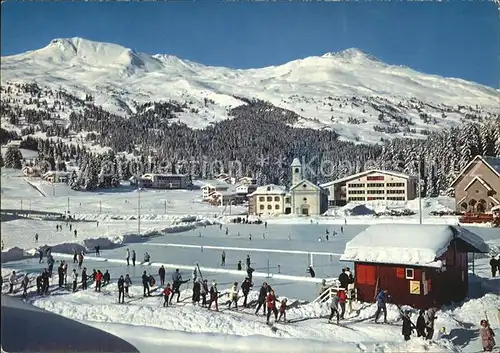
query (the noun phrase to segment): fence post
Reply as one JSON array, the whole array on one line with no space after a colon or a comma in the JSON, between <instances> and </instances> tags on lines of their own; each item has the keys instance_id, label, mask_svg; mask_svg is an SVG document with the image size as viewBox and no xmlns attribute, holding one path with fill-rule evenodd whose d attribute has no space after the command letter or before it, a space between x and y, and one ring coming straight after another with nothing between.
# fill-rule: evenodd
<instances>
[{"instance_id":1,"label":"fence post","mask_svg":"<svg viewBox=\"0 0 500 353\"><path fill-rule=\"evenodd\" d=\"M203 246L201 246L201 252L203 252Z\"/></svg>"},{"instance_id":2,"label":"fence post","mask_svg":"<svg viewBox=\"0 0 500 353\"><path fill-rule=\"evenodd\" d=\"M270 262L268 258L267 263L267 278L270 278Z\"/></svg>"},{"instance_id":3,"label":"fence post","mask_svg":"<svg viewBox=\"0 0 500 353\"><path fill-rule=\"evenodd\" d=\"M278 263L278 274L280 274L280 265Z\"/></svg>"}]
</instances>

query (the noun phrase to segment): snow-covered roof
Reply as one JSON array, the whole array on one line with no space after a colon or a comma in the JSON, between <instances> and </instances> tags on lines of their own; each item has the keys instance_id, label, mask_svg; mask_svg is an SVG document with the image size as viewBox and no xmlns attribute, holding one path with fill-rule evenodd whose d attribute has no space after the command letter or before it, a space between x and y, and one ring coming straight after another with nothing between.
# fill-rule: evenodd
<instances>
[{"instance_id":1,"label":"snow-covered roof","mask_svg":"<svg viewBox=\"0 0 500 353\"><path fill-rule=\"evenodd\" d=\"M273 184L257 187L257 189L251 194L248 196L259 195L281 195L286 194L287 191L284 187Z\"/></svg>"},{"instance_id":2,"label":"snow-covered roof","mask_svg":"<svg viewBox=\"0 0 500 353\"><path fill-rule=\"evenodd\" d=\"M358 178L364 175L374 172L403 178L408 179L412 178L412 176L403 173L388 171L381 170L375 169L371 169L373 170L369 170L348 176L338 179L322 184L319 186L324 188L336 184L346 182L352 179Z\"/></svg>"},{"instance_id":3,"label":"snow-covered roof","mask_svg":"<svg viewBox=\"0 0 500 353\"><path fill-rule=\"evenodd\" d=\"M340 259L342 261L365 262L419 266L440 268L442 263L437 259L445 253L452 240L456 238L461 239L475 249L475 252L487 253L489 248L482 238L460 226L442 225L396 224L378 224L371 226L356 236L346 244L346 249Z\"/></svg>"},{"instance_id":4,"label":"snow-covered roof","mask_svg":"<svg viewBox=\"0 0 500 353\"><path fill-rule=\"evenodd\" d=\"M294 158L294 160L292 162L291 167L301 167L302 165L299 159L300 158Z\"/></svg>"},{"instance_id":5,"label":"snow-covered roof","mask_svg":"<svg viewBox=\"0 0 500 353\"><path fill-rule=\"evenodd\" d=\"M227 182L217 179L213 179L211 180L202 180L199 182L203 185L202 188L206 186L209 186L217 188L217 187L224 188L229 188L230 184L227 183Z\"/></svg>"},{"instance_id":6,"label":"snow-covered roof","mask_svg":"<svg viewBox=\"0 0 500 353\"><path fill-rule=\"evenodd\" d=\"M469 168L472 164L478 160L482 161L485 165L489 167L499 178L500 176L500 158L497 157L483 156L478 155L472 159L463 169L451 184L452 188Z\"/></svg>"},{"instance_id":7,"label":"snow-covered roof","mask_svg":"<svg viewBox=\"0 0 500 353\"><path fill-rule=\"evenodd\" d=\"M69 172L61 171L49 171L43 174L44 179L46 177L58 175L56 176L69 176L70 174Z\"/></svg>"},{"instance_id":8,"label":"snow-covered roof","mask_svg":"<svg viewBox=\"0 0 500 353\"><path fill-rule=\"evenodd\" d=\"M298 188L299 185L303 185L304 183L310 186L314 189L316 190L320 190L321 188L310 181L306 179L303 179L290 188L290 192L291 191L297 188Z\"/></svg>"},{"instance_id":9,"label":"snow-covered roof","mask_svg":"<svg viewBox=\"0 0 500 353\"><path fill-rule=\"evenodd\" d=\"M487 191L491 191L492 189L487 182L482 179L481 177L477 176L475 177L474 177L464 189L465 191L469 189L474 183L476 181L477 181L483 185L486 189Z\"/></svg>"}]
</instances>

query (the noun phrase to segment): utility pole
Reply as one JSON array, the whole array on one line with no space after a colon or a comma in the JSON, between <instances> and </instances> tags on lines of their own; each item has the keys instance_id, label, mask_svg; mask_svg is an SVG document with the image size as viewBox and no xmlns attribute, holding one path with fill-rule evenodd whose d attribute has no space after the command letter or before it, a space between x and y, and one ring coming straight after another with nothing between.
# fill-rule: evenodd
<instances>
[{"instance_id":1,"label":"utility pole","mask_svg":"<svg viewBox=\"0 0 500 353\"><path fill-rule=\"evenodd\" d=\"M165 216L167 213L167 202L166 199L164 205L165 203Z\"/></svg>"},{"instance_id":2,"label":"utility pole","mask_svg":"<svg viewBox=\"0 0 500 353\"><path fill-rule=\"evenodd\" d=\"M102 202L100 199L99 204L99 214L103 213L102 212Z\"/></svg>"},{"instance_id":3,"label":"utility pole","mask_svg":"<svg viewBox=\"0 0 500 353\"><path fill-rule=\"evenodd\" d=\"M53 196L55 196L55 186L53 182L52 185Z\"/></svg>"},{"instance_id":4,"label":"utility pole","mask_svg":"<svg viewBox=\"0 0 500 353\"><path fill-rule=\"evenodd\" d=\"M418 162L418 188L419 206L419 224L422 224L422 202L421 197L422 193L421 182L421 161L419 157Z\"/></svg>"},{"instance_id":5,"label":"utility pole","mask_svg":"<svg viewBox=\"0 0 500 353\"><path fill-rule=\"evenodd\" d=\"M70 199L68 196L67 201L67 215L71 214L70 213Z\"/></svg>"},{"instance_id":6,"label":"utility pole","mask_svg":"<svg viewBox=\"0 0 500 353\"><path fill-rule=\"evenodd\" d=\"M21 212L23 209L23 200L21 199L20 203L21 201Z\"/></svg>"},{"instance_id":7,"label":"utility pole","mask_svg":"<svg viewBox=\"0 0 500 353\"><path fill-rule=\"evenodd\" d=\"M138 188L138 233L140 237L141 232L140 225L140 194L141 190L140 189L140 185Z\"/></svg>"}]
</instances>

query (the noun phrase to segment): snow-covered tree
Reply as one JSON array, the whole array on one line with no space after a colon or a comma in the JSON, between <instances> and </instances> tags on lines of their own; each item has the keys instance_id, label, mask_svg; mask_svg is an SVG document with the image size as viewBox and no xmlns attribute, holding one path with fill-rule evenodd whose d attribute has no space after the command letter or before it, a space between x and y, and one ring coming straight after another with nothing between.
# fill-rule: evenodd
<instances>
[{"instance_id":1,"label":"snow-covered tree","mask_svg":"<svg viewBox=\"0 0 500 353\"><path fill-rule=\"evenodd\" d=\"M9 146L5 154L5 159L4 163L6 168L21 169L22 167L22 161L23 157L21 153L17 147Z\"/></svg>"}]
</instances>

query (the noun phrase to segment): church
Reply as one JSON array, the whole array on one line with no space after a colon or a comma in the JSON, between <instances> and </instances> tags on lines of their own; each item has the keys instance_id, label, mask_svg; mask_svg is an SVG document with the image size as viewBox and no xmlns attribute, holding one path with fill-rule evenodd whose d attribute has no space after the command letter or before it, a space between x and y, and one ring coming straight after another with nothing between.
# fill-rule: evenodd
<instances>
[{"instance_id":1,"label":"church","mask_svg":"<svg viewBox=\"0 0 500 353\"><path fill-rule=\"evenodd\" d=\"M328 210L328 192L305 178L304 169L299 159L295 158L290 166L292 175L292 185L288 191L285 187L272 184L258 187L255 192L249 195L249 214L254 215L267 215L265 216L287 214L305 216L321 215Z\"/></svg>"}]
</instances>

